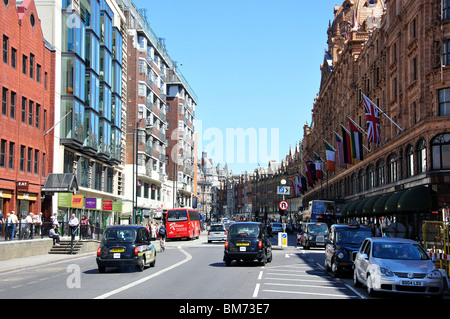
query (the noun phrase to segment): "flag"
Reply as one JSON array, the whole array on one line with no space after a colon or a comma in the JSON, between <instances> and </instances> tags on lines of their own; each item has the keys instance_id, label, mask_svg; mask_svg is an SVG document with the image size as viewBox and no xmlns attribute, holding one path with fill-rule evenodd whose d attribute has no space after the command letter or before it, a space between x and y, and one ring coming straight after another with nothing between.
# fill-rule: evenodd
<instances>
[{"instance_id":1,"label":"flag","mask_svg":"<svg viewBox=\"0 0 450 319\"><path fill-rule=\"evenodd\" d=\"M299 196L302 192L303 194L303 191L300 179L299 180L299 176L297 176L296 179L296 192Z\"/></svg>"},{"instance_id":2,"label":"flag","mask_svg":"<svg viewBox=\"0 0 450 319\"><path fill-rule=\"evenodd\" d=\"M347 164L351 164L353 163L352 156L352 150L351 137L348 131L341 125L342 132L343 136L343 142L344 158L344 162Z\"/></svg>"},{"instance_id":3,"label":"flag","mask_svg":"<svg viewBox=\"0 0 450 319\"><path fill-rule=\"evenodd\" d=\"M323 179L323 163L321 158L315 153L314 154L315 161L316 177L318 179Z\"/></svg>"},{"instance_id":4,"label":"flag","mask_svg":"<svg viewBox=\"0 0 450 319\"><path fill-rule=\"evenodd\" d=\"M298 196L297 195L297 187L295 179L292 179L291 182L291 186L292 190L291 195L294 197Z\"/></svg>"},{"instance_id":5,"label":"flag","mask_svg":"<svg viewBox=\"0 0 450 319\"><path fill-rule=\"evenodd\" d=\"M307 179L309 185L312 186L314 185L314 181L312 175L311 166L309 165L309 161L307 161L306 165L305 163L305 168Z\"/></svg>"},{"instance_id":6,"label":"flag","mask_svg":"<svg viewBox=\"0 0 450 319\"><path fill-rule=\"evenodd\" d=\"M337 149L338 166L342 168L346 168L346 165L344 160L344 156L343 141L342 137L335 132L336 143Z\"/></svg>"},{"instance_id":7,"label":"flag","mask_svg":"<svg viewBox=\"0 0 450 319\"><path fill-rule=\"evenodd\" d=\"M377 106L369 99L363 94L363 98L365 107L366 121L368 129L368 142L372 142L377 144L377 145L381 146L380 125L380 119L379 110Z\"/></svg>"},{"instance_id":8,"label":"flag","mask_svg":"<svg viewBox=\"0 0 450 319\"><path fill-rule=\"evenodd\" d=\"M324 140L326 153L327 163L327 171L335 171L335 157L336 149L333 148L328 142Z\"/></svg>"},{"instance_id":9,"label":"flag","mask_svg":"<svg viewBox=\"0 0 450 319\"><path fill-rule=\"evenodd\" d=\"M360 160L363 160L362 139L362 134L360 131L353 122L353 121L349 119L350 134L351 138L352 148L352 158Z\"/></svg>"},{"instance_id":10,"label":"flag","mask_svg":"<svg viewBox=\"0 0 450 319\"><path fill-rule=\"evenodd\" d=\"M307 181L306 177L302 174L300 172L300 184L301 182L302 191L303 193L307 191L308 187L307 186Z\"/></svg>"}]
</instances>

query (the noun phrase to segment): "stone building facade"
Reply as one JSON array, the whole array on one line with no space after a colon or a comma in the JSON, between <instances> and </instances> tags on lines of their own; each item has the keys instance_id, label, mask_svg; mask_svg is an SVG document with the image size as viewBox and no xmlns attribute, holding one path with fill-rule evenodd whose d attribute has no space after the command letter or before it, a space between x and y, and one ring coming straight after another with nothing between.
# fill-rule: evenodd
<instances>
[{"instance_id":1,"label":"stone building facade","mask_svg":"<svg viewBox=\"0 0 450 319\"><path fill-rule=\"evenodd\" d=\"M315 99L312 111L313 127L305 131L303 143L304 161L315 152L325 158L324 139L336 147L335 133L341 134L341 125L349 128L349 117L363 130L363 160L357 160L343 168L336 165L336 172L327 172L325 192L316 185L303 195L303 204L314 199L333 199L338 203L340 220L345 221L356 219L389 226L389 222L397 222L399 233L393 235L415 238L421 236L421 221L427 219L445 219L450 199L450 139L449 124L450 62L447 57L450 38L450 20L448 4L441 8L441 1L427 0L352 1L347 0L335 9L335 18L328 31L328 50L321 68L322 76L320 91ZM380 127L381 145L368 142L365 111L363 98L364 94L383 111L380 115Z\"/></svg>"}]
</instances>

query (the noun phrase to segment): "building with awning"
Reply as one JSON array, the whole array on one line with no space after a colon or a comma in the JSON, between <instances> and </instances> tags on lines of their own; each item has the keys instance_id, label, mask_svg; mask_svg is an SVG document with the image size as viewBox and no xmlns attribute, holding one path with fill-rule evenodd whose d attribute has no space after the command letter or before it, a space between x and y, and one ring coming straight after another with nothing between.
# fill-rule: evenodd
<instances>
[{"instance_id":1,"label":"building with awning","mask_svg":"<svg viewBox=\"0 0 450 319\"><path fill-rule=\"evenodd\" d=\"M445 24L441 30L442 20L448 21L448 17L440 17L441 10L422 10L427 1L419 0L398 7L386 5L386 1L371 2L356 0L335 7L335 18L328 28L328 45L321 71L320 91L314 101L311 121L315 126L304 125L303 162L315 154L325 159L325 140L336 149L335 170L326 172L323 180L315 182L303 196L303 203L318 199L334 200L340 209L339 222L357 221L388 227L392 224L400 225L405 231L395 235L416 239L422 236L422 221L427 220L446 220L450 199L450 133L448 127L450 113L450 58L441 63L441 50L449 40L450 24ZM341 127L348 128L350 119L358 125L363 138L361 156L341 164L336 136L342 134ZM377 118L377 143L370 139L364 95L382 110ZM343 31L342 26L350 24L354 27ZM436 51L422 49L434 47ZM394 13L402 11L401 17Z\"/></svg>"},{"instance_id":2,"label":"building with awning","mask_svg":"<svg viewBox=\"0 0 450 319\"><path fill-rule=\"evenodd\" d=\"M62 174L54 173L49 174L43 187L41 188L41 192L45 194L52 194L61 192L72 193L76 193L79 189L76 177L74 174L64 173Z\"/></svg>"}]
</instances>

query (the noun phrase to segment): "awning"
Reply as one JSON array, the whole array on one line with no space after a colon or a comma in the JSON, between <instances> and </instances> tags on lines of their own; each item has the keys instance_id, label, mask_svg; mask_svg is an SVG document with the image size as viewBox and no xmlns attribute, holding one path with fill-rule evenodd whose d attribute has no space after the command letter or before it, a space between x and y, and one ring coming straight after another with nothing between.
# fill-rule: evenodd
<instances>
[{"instance_id":1,"label":"awning","mask_svg":"<svg viewBox=\"0 0 450 319\"><path fill-rule=\"evenodd\" d=\"M363 208L363 215L372 215L373 213L373 208L375 203L379 198L378 196L374 196L370 198L366 201L366 202Z\"/></svg>"},{"instance_id":2,"label":"awning","mask_svg":"<svg viewBox=\"0 0 450 319\"><path fill-rule=\"evenodd\" d=\"M348 207L349 207L351 203L347 203L343 205L340 209L341 209L340 213L340 217L347 217L348 215Z\"/></svg>"},{"instance_id":3,"label":"awning","mask_svg":"<svg viewBox=\"0 0 450 319\"><path fill-rule=\"evenodd\" d=\"M348 208L348 216L355 216L356 214L356 208L359 203L359 201L353 201L355 202L351 202Z\"/></svg>"},{"instance_id":4,"label":"awning","mask_svg":"<svg viewBox=\"0 0 450 319\"><path fill-rule=\"evenodd\" d=\"M356 207L355 210L355 215L358 216L362 216L363 214L363 209L365 205L369 199L365 199L360 201L359 202Z\"/></svg>"},{"instance_id":5,"label":"awning","mask_svg":"<svg viewBox=\"0 0 450 319\"><path fill-rule=\"evenodd\" d=\"M66 173L62 174L53 173L49 174L45 183L41 190L42 193L47 192L53 193L56 192L68 192L72 193L79 190L76 178L74 174L70 173Z\"/></svg>"},{"instance_id":6,"label":"awning","mask_svg":"<svg viewBox=\"0 0 450 319\"><path fill-rule=\"evenodd\" d=\"M386 214L395 213L398 211L398 202L400 198L406 191L401 191L391 194L385 204L385 208L384 209Z\"/></svg>"},{"instance_id":7,"label":"awning","mask_svg":"<svg viewBox=\"0 0 450 319\"><path fill-rule=\"evenodd\" d=\"M429 209L428 188L425 186L418 186L405 191L398 201L398 212L424 211L428 211Z\"/></svg>"},{"instance_id":8,"label":"awning","mask_svg":"<svg viewBox=\"0 0 450 319\"><path fill-rule=\"evenodd\" d=\"M385 205L391 194L385 194L378 198L378 199L374 204L372 213L376 215L383 215L385 212Z\"/></svg>"}]
</instances>

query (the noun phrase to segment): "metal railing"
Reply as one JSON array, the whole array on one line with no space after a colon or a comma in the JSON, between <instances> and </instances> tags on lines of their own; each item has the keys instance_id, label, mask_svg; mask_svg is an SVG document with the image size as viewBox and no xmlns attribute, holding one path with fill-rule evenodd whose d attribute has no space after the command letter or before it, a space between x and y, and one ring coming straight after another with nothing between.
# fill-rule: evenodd
<instances>
[{"instance_id":1,"label":"metal railing","mask_svg":"<svg viewBox=\"0 0 450 319\"><path fill-rule=\"evenodd\" d=\"M52 222L46 222L39 224L27 223L23 221L18 221L20 222L10 225L4 223L0 224L0 240L29 240L47 238L49 237L49 232L52 227ZM78 240L86 240L91 239L100 240L103 232L103 228L93 225L80 225L75 229L73 238L78 238ZM68 222L59 222L57 229L61 237L72 237L71 231Z\"/></svg>"}]
</instances>

